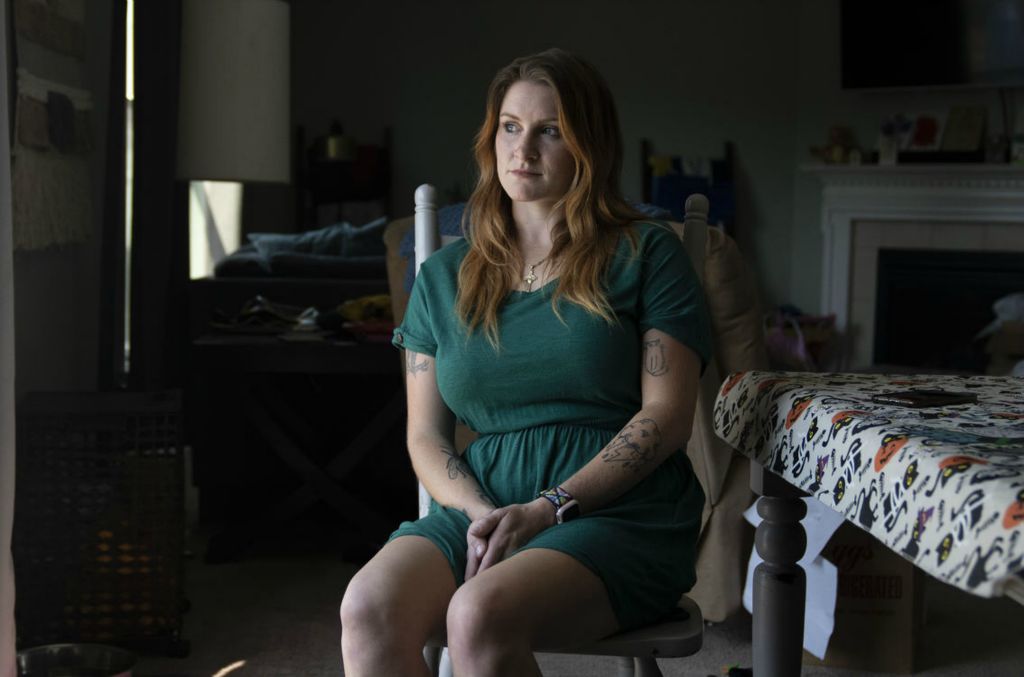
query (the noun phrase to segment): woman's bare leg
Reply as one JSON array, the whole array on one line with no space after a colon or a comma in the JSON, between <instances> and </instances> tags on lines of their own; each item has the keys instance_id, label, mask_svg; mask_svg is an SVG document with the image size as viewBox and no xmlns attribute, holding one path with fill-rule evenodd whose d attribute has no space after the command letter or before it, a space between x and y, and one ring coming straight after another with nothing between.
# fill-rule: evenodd
<instances>
[{"instance_id":1,"label":"woman's bare leg","mask_svg":"<svg viewBox=\"0 0 1024 677\"><path fill-rule=\"evenodd\" d=\"M574 558L562 552L538 548L523 551L477 575L456 592L449 605L447 619L449 653L457 676L489 677L541 675L532 651L570 646L601 638L615 632L618 626L605 588L600 578Z\"/></svg>"},{"instance_id":2,"label":"woman's bare leg","mask_svg":"<svg viewBox=\"0 0 1024 677\"><path fill-rule=\"evenodd\" d=\"M345 592L341 607L343 663L346 677L359 677L365 675L429 675L422 653L426 639L443 629L446 610L456 589L454 577L448 561L436 546L424 537L406 536L395 539L386 545L354 576Z\"/></svg>"}]
</instances>

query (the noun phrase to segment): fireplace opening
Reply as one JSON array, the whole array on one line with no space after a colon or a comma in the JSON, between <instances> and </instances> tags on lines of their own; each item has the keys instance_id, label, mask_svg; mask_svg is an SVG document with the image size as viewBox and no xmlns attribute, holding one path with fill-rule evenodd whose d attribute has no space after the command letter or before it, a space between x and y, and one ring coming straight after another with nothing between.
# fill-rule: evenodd
<instances>
[{"instance_id":1,"label":"fireplace opening","mask_svg":"<svg viewBox=\"0 0 1024 677\"><path fill-rule=\"evenodd\" d=\"M1024 290L1024 254L1017 252L993 252L897 249L879 249L873 362L877 365L890 365L928 369L984 373L988 361L983 340L974 340L975 335L993 320L992 304L1001 297Z\"/></svg>"}]
</instances>

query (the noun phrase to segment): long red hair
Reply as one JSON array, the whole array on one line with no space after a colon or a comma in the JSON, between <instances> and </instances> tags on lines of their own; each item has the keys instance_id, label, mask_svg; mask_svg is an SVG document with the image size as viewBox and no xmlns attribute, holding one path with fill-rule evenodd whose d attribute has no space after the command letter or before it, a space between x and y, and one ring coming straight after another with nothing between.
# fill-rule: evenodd
<instances>
[{"instance_id":1,"label":"long red hair","mask_svg":"<svg viewBox=\"0 0 1024 677\"><path fill-rule=\"evenodd\" d=\"M617 112L608 85L593 66L571 53L556 48L516 59L497 73L488 90L485 117L475 139L474 151L479 174L464 215L463 226L471 246L461 265L456 310L471 332L481 327L493 345L498 346L498 312L510 292L518 287L524 263L517 245L510 200L500 183L496 166L495 137L498 130L500 109L508 90L514 83L525 80L549 86L556 95L560 132L574 160L574 175L568 191L555 206L564 208L564 219L554 226L550 259L561 271L551 305L559 318L558 301L563 298L610 322L615 321L603 288L603 277L615 253L620 238L628 224L643 217L622 198L619 187L623 153Z\"/></svg>"}]
</instances>

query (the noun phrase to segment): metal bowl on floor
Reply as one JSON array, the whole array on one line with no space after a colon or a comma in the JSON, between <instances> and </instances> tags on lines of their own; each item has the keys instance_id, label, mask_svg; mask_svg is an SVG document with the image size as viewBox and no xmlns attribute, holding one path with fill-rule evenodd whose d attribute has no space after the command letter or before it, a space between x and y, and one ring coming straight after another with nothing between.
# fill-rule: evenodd
<instances>
[{"instance_id":1,"label":"metal bowl on floor","mask_svg":"<svg viewBox=\"0 0 1024 677\"><path fill-rule=\"evenodd\" d=\"M131 671L137 661L136 656L131 652L117 647L95 644L53 644L26 649L17 653L18 677L131 677Z\"/></svg>"}]
</instances>

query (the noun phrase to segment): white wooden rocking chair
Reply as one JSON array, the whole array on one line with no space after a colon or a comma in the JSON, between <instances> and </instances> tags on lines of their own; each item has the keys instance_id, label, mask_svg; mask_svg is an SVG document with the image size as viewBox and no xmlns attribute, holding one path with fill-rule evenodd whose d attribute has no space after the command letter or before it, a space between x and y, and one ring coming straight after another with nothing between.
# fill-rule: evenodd
<instances>
[{"instance_id":1,"label":"white wooden rocking chair","mask_svg":"<svg viewBox=\"0 0 1024 677\"><path fill-rule=\"evenodd\" d=\"M703 619L700 609L694 601L684 595L679 601L675 618L638 629L617 634L587 645L544 652L619 657L619 677L663 677L655 658L676 658L690 656L701 649L703 638ZM437 222L436 192L433 186L424 183L415 192L415 264L417 273L422 262L442 245ZM709 202L703 194L692 194L685 202L684 245L702 282ZM443 677L452 677L444 637L432 639L424 649L424 655L434 674ZM421 484L419 490L419 513L426 516L430 498ZM709 394L713 403L718 382L713 377L700 380L702 391L707 383L712 390ZM701 393L700 397L706 397L709 393Z\"/></svg>"}]
</instances>

